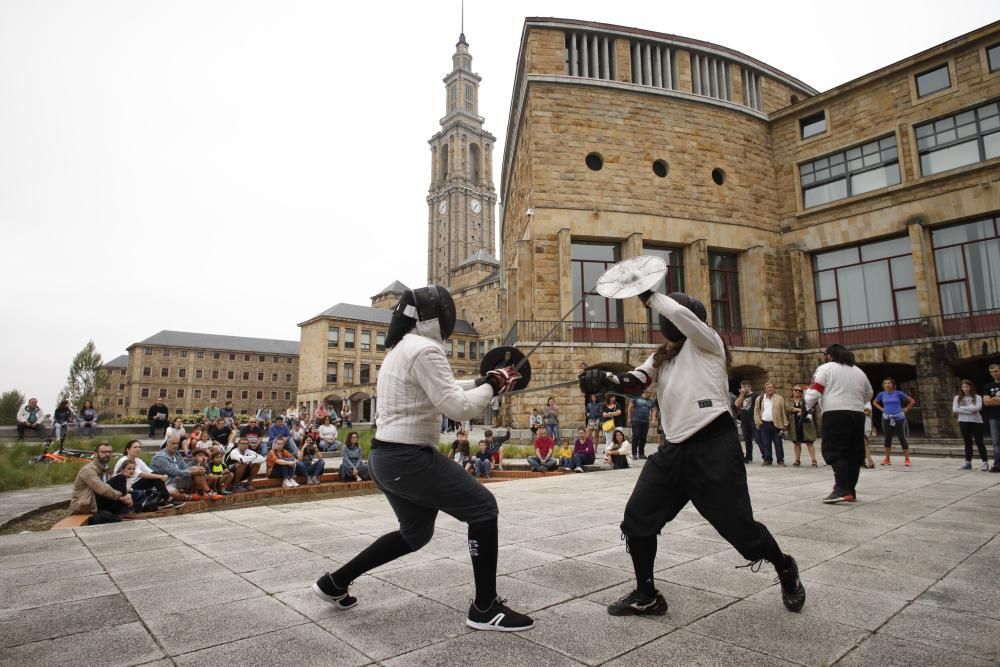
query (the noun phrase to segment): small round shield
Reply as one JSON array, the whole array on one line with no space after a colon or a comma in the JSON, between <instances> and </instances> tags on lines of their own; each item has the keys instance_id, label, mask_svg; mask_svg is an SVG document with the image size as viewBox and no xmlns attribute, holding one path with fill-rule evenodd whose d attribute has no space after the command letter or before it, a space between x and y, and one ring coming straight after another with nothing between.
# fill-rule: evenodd
<instances>
[{"instance_id":1,"label":"small round shield","mask_svg":"<svg viewBox=\"0 0 1000 667\"><path fill-rule=\"evenodd\" d=\"M526 388L530 382L531 372L530 362L520 350L514 347L501 346L490 350L482 357L480 368L480 374L485 376L488 371L508 367L514 367L521 376L516 382L514 390L518 390Z\"/></svg>"},{"instance_id":2,"label":"small round shield","mask_svg":"<svg viewBox=\"0 0 1000 667\"><path fill-rule=\"evenodd\" d=\"M658 256L638 256L615 263L605 271L597 282L596 287L597 293L607 298L622 299L638 295L647 290L653 289L667 274L667 264Z\"/></svg>"}]
</instances>

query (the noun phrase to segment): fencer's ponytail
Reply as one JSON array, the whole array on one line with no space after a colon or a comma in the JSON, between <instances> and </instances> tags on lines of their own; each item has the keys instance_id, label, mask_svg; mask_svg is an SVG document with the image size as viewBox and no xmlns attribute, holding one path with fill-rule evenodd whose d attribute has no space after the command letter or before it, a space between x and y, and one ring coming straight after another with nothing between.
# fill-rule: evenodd
<instances>
[{"instance_id":1,"label":"fencer's ponytail","mask_svg":"<svg viewBox=\"0 0 1000 667\"><path fill-rule=\"evenodd\" d=\"M672 359L678 355L685 344L688 344L686 339L672 345L668 342L661 344L654 353L653 358L653 367L658 370L663 363ZM724 353L727 376L732 364L732 356L728 344L721 338L724 348Z\"/></svg>"}]
</instances>

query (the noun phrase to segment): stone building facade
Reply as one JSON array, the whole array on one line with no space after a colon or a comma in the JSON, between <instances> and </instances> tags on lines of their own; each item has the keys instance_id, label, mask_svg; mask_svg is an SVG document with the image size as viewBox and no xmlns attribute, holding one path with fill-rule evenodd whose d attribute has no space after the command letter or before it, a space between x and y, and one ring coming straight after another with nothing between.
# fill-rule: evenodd
<instances>
[{"instance_id":1,"label":"stone building facade","mask_svg":"<svg viewBox=\"0 0 1000 667\"><path fill-rule=\"evenodd\" d=\"M220 408L230 399L237 414L253 414L266 403L274 413L283 412L296 398L299 369L299 342L171 331L162 331L128 347L127 362L120 357L105 365L108 376L108 412L121 416L143 414L157 398L162 398L173 414L190 414L200 412L214 398Z\"/></svg>"},{"instance_id":2,"label":"stone building facade","mask_svg":"<svg viewBox=\"0 0 1000 667\"><path fill-rule=\"evenodd\" d=\"M95 401L96 407L103 417L122 417L127 414L128 384L128 355L120 355L112 360L102 365L105 375L105 381L104 386L98 388Z\"/></svg>"},{"instance_id":3,"label":"stone building facade","mask_svg":"<svg viewBox=\"0 0 1000 667\"><path fill-rule=\"evenodd\" d=\"M987 363L1000 360L1000 131L1000 23L992 24L822 93L793 77L727 47L667 34L575 20L528 18L522 33L501 178L502 288L499 293L501 328L506 342L529 348L567 314L567 319L532 359L535 383L566 381L586 366L631 367L651 353L660 337L638 300L610 301L593 295L583 299L605 267L623 258L656 253L671 267L661 291L684 290L703 300L733 355L732 384L749 377L758 389L768 379L785 394L793 383L808 381L825 345L836 341L849 345L876 387L888 375L919 400L913 421L930 436L958 433L950 407L960 376L985 383ZM573 427L583 419L583 400L574 388L553 390ZM525 394L510 401L508 418L521 425L547 395Z\"/></svg>"}]
</instances>

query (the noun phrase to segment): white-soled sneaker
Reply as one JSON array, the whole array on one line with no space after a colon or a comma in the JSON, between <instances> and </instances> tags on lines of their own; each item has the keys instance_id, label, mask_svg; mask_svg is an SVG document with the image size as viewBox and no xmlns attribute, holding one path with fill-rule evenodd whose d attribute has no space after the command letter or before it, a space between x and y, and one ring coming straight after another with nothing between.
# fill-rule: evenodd
<instances>
[{"instance_id":1,"label":"white-soled sneaker","mask_svg":"<svg viewBox=\"0 0 1000 667\"><path fill-rule=\"evenodd\" d=\"M466 624L470 627L478 630L491 631L513 632L527 630L534 627L534 622L530 617L512 610L506 606L506 600L497 597L486 610L479 610L471 599Z\"/></svg>"}]
</instances>

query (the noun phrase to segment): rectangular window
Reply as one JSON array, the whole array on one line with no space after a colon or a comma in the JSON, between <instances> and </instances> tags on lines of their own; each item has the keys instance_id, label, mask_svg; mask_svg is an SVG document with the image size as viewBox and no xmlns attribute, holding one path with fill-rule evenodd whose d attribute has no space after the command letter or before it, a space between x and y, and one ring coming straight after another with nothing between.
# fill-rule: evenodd
<instances>
[{"instance_id":1,"label":"rectangular window","mask_svg":"<svg viewBox=\"0 0 1000 667\"><path fill-rule=\"evenodd\" d=\"M234 394L233 390L227 390L225 396L227 400L232 400L233 398L233 394Z\"/></svg>"},{"instance_id":2,"label":"rectangular window","mask_svg":"<svg viewBox=\"0 0 1000 667\"><path fill-rule=\"evenodd\" d=\"M164 348L162 351L162 356L166 358L171 356L171 350L168 348Z\"/></svg>"},{"instance_id":3,"label":"rectangular window","mask_svg":"<svg viewBox=\"0 0 1000 667\"><path fill-rule=\"evenodd\" d=\"M344 363L344 374L345 384L350 385L354 384L354 363Z\"/></svg>"},{"instance_id":4,"label":"rectangular window","mask_svg":"<svg viewBox=\"0 0 1000 667\"><path fill-rule=\"evenodd\" d=\"M215 360L219 360L221 357L221 353L219 352L213 352L212 358Z\"/></svg>"},{"instance_id":5,"label":"rectangular window","mask_svg":"<svg viewBox=\"0 0 1000 667\"><path fill-rule=\"evenodd\" d=\"M991 73L1000 70L1000 44L998 44L986 49L988 64L988 68Z\"/></svg>"},{"instance_id":6,"label":"rectangular window","mask_svg":"<svg viewBox=\"0 0 1000 667\"><path fill-rule=\"evenodd\" d=\"M211 375L211 379L215 380L219 379L219 371L217 370L212 370Z\"/></svg>"},{"instance_id":7,"label":"rectangular window","mask_svg":"<svg viewBox=\"0 0 1000 667\"><path fill-rule=\"evenodd\" d=\"M151 375L151 367L143 367L142 375L145 377L150 377Z\"/></svg>"},{"instance_id":8,"label":"rectangular window","mask_svg":"<svg viewBox=\"0 0 1000 667\"><path fill-rule=\"evenodd\" d=\"M293 359L292 357L288 357L287 359L286 357L286 363L291 364L293 363Z\"/></svg>"},{"instance_id":9,"label":"rectangular window","mask_svg":"<svg viewBox=\"0 0 1000 667\"><path fill-rule=\"evenodd\" d=\"M328 327L328 347L339 347L339 327L333 326Z\"/></svg>"},{"instance_id":10,"label":"rectangular window","mask_svg":"<svg viewBox=\"0 0 1000 667\"><path fill-rule=\"evenodd\" d=\"M473 86L468 84L464 86L464 92L465 110L471 113L474 111Z\"/></svg>"},{"instance_id":11,"label":"rectangular window","mask_svg":"<svg viewBox=\"0 0 1000 667\"><path fill-rule=\"evenodd\" d=\"M608 80L615 80L616 64L615 41L614 36L580 31L566 31L564 35L564 64L566 75ZM633 77L634 82L639 83L641 79ZM639 60L634 57L633 62Z\"/></svg>"},{"instance_id":12,"label":"rectangular window","mask_svg":"<svg viewBox=\"0 0 1000 667\"><path fill-rule=\"evenodd\" d=\"M178 370L178 377L181 378L186 378L186 370L185 368L181 368L179 369Z\"/></svg>"},{"instance_id":13,"label":"rectangular window","mask_svg":"<svg viewBox=\"0 0 1000 667\"><path fill-rule=\"evenodd\" d=\"M233 353L231 353L228 355L228 359L231 361L235 361L236 357L237 356Z\"/></svg>"},{"instance_id":14,"label":"rectangular window","mask_svg":"<svg viewBox=\"0 0 1000 667\"><path fill-rule=\"evenodd\" d=\"M445 351L447 357L452 357L454 353L454 345L452 339L445 340Z\"/></svg>"},{"instance_id":15,"label":"rectangular window","mask_svg":"<svg viewBox=\"0 0 1000 667\"><path fill-rule=\"evenodd\" d=\"M622 300L604 298L593 291L598 279L605 270L620 259L619 244L579 242L573 241L571 248L571 266L574 303L580 301L586 292L587 297L584 303L578 305L572 317L575 327L621 328L623 320Z\"/></svg>"},{"instance_id":16,"label":"rectangular window","mask_svg":"<svg viewBox=\"0 0 1000 667\"><path fill-rule=\"evenodd\" d=\"M264 373L262 372L258 372L257 375L257 381L260 382L264 381Z\"/></svg>"},{"instance_id":17,"label":"rectangular window","mask_svg":"<svg viewBox=\"0 0 1000 667\"><path fill-rule=\"evenodd\" d=\"M143 350L144 355L148 356L152 355L152 348L148 347L144 347Z\"/></svg>"},{"instance_id":18,"label":"rectangular window","mask_svg":"<svg viewBox=\"0 0 1000 667\"><path fill-rule=\"evenodd\" d=\"M478 347L476 341L469 341L469 360L476 360L478 357Z\"/></svg>"},{"instance_id":19,"label":"rectangular window","mask_svg":"<svg viewBox=\"0 0 1000 667\"><path fill-rule=\"evenodd\" d=\"M808 116L799 119L800 133L801 138L804 139L821 134L826 133L826 112L824 110Z\"/></svg>"},{"instance_id":20,"label":"rectangular window","mask_svg":"<svg viewBox=\"0 0 1000 667\"><path fill-rule=\"evenodd\" d=\"M344 349L355 349L355 328L344 328Z\"/></svg>"},{"instance_id":21,"label":"rectangular window","mask_svg":"<svg viewBox=\"0 0 1000 667\"><path fill-rule=\"evenodd\" d=\"M279 361L279 357L277 356L272 356L272 363L278 363Z\"/></svg>"},{"instance_id":22,"label":"rectangular window","mask_svg":"<svg viewBox=\"0 0 1000 667\"><path fill-rule=\"evenodd\" d=\"M480 358L484 357L486 352L485 342L480 340L479 345L479 354Z\"/></svg>"},{"instance_id":23,"label":"rectangular window","mask_svg":"<svg viewBox=\"0 0 1000 667\"><path fill-rule=\"evenodd\" d=\"M465 341L457 341L457 359L464 359L466 355L465 353L466 345Z\"/></svg>"},{"instance_id":24,"label":"rectangular window","mask_svg":"<svg viewBox=\"0 0 1000 667\"><path fill-rule=\"evenodd\" d=\"M277 393L276 391L272 391L271 393L270 391L270 399L272 400L276 400L277 398Z\"/></svg>"},{"instance_id":25,"label":"rectangular window","mask_svg":"<svg viewBox=\"0 0 1000 667\"><path fill-rule=\"evenodd\" d=\"M495 346L495 340L493 339L488 339L487 348L489 350L493 349Z\"/></svg>"},{"instance_id":26,"label":"rectangular window","mask_svg":"<svg viewBox=\"0 0 1000 667\"><path fill-rule=\"evenodd\" d=\"M149 396L149 388L147 387L142 387L140 391L140 397L143 398L148 398Z\"/></svg>"},{"instance_id":27,"label":"rectangular window","mask_svg":"<svg viewBox=\"0 0 1000 667\"><path fill-rule=\"evenodd\" d=\"M123 368L119 370L119 374L124 377L127 373L125 368Z\"/></svg>"},{"instance_id":28,"label":"rectangular window","mask_svg":"<svg viewBox=\"0 0 1000 667\"><path fill-rule=\"evenodd\" d=\"M452 83L449 87L448 94L449 99L448 106L449 112L454 111L457 107L457 92L456 88L457 84Z\"/></svg>"},{"instance_id":29,"label":"rectangular window","mask_svg":"<svg viewBox=\"0 0 1000 667\"><path fill-rule=\"evenodd\" d=\"M248 410L246 409L241 409L240 414L243 415L248 415Z\"/></svg>"},{"instance_id":30,"label":"rectangular window","mask_svg":"<svg viewBox=\"0 0 1000 667\"><path fill-rule=\"evenodd\" d=\"M176 398L184 398L185 394L185 390L182 388L178 388L176 391Z\"/></svg>"},{"instance_id":31,"label":"rectangular window","mask_svg":"<svg viewBox=\"0 0 1000 667\"><path fill-rule=\"evenodd\" d=\"M160 388L158 394L160 398L166 398L167 396L167 389L165 388Z\"/></svg>"},{"instance_id":32,"label":"rectangular window","mask_svg":"<svg viewBox=\"0 0 1000 667\"><path fill-rule=\"evenodd\" d=\"M196 358L199 359L203 359L205 354L204 351L197 351L195 355Z\"/></svg>"},{"instance_id":33,"label":"rectangular window","mask_svg":"<svg viewBox=\"0 0 1000 667\"><path fill-rule=\"evenodd\" d=\"M169 377L169 368L161 368L161 377Z\"/></svg>"},{"instance_id":34,"label":"rectangular window","mask_svg":"<svg viewBox=\"0 0 1000 667\"><path fill-rule=\"evenodd\" d=\"M258 358L258 362L261 363L265 362L266 357L263 355L259 355Z\"/></svg>"},{"instance_id":35,"label":"rectangular window","mask_svg":"<svg viewBox=\"0 0 1000 667\"><path fill-rule=\"evenodd\" d=\"M227 379L230 380L234 380L235 378L235 372L231 370L227 372Z\"/></svg>"},{"instance_id":36,"label":"rectangular window","mask_svg":"<svg viewBox=\"0 0 1000 667\"><path fill-rule=\"evenodd\" d=\"M285 376L285 382L291 382L292 380L292 374L290 373L286 373Z\"/></svg>"},{"instance_id":37,"label":"rectangular window","mask_svg":"<svg viewBox=\"0 0 1000 667\"><path fill-rule=\"evenodd\" d=\"M242 379L245 381L249 381L250 377L250 372L248 371L243 371L242 374Z\"/></svg>"},{"instance_id":38,"label":"rectangular window","mask_svg":"<svg viewBox=\"0 0 1000 667\"><path fill-rule=\"evenodd\" d=\"M257 391L256 394L256 399L263 399L263 392L261 391Z\"/></svg>"},{"instance_id":39,"label":"rectangular window","mask_svg":"<svg viewBox=\"0 0 1000 667\"><path fill-rule=\"evenodd\" d=\"M361 364L359 372L359 384L369 384L370 380L370 364Z\"/></svg>"},{"instance_id":40,"label":"rectangular window","mask_svg":"<svg viewBox=\"0 0 1000 667\"><path fill-rule=\"evenodd\" d=\"M187 358L188 356L188 351L186 350L181 350L180 353L180 357L183 358Z\"/></svg>"},{"instance_id":41,"label":"rectangular window","mask_svg":"<svg viewBox=\"0 0 1000 667\"><path fill-rule=\"evenodd\" d=\"M118 386L118 390L120 391L124 391L125 389L125 384L119 384Z\"/></svg>"},{"instance_id":42,"label":"rectangular window","mask_svg":"<svg viewBox=\"0 0 1000 667\"><path fill-rule=\"evenodd\" d=\"M276 373L272 373L271 376L271 382L277 382L278 380L278 374Z\"/></svg>"},{"instance_id":43,"label":"rectangular window","mask_svg":"<svg viewBox=\"0 0 1000 667\"><path fill-rule=\"evenodd\" d=\"M896 139L893 134L879 139L799 165L804 208L809 208L851 196L898 184L900 179Z\"/></svg>"},{"instance_id":44,"label":"rectangular window","mask_svg":"<svg viewBox=\"0 0 1000 667\"><path fill-rule=\"evenodd\" d=\"M244 400L248 400L249 396L249 391L247 390L242 390L241 393L241 399Z\"/></svg>"},{"instance_id":45,"label":"rectangular window","mask_svg":"<svg viewBox=\"0 0 1000 667\"><path fill-rule=\"evenodd\" d=\"M921 167L921 173L925 176L942 172L1000 156L1000 111L997 100L984 105L914 127Z\"/></svg>"},{"instance_id":46,"label":"rectangular window","mask_svg":"<svg viewBox=\"0 0 1000 667\"><path fill-rule=\"evenodd\" d=\"M997 218L993 217L934 230L931 235L934 253L942 311L946 315L968 314L1000 308L1000 240L997 233Z\"/></svg>"},{"instance_id":47,"label":"rectangular window","mask_svg":"<svg viewBox=\"0 0 1000 667\"><path fill-rule=\"evenodd\" d=\"M120 398L118 399L117 400L117 405L122 406L124 405L124 399Z\"/></svg>"},{"instance_id":48,"label":"rectangular window","mask_svg":"<svg viewBox=\"0 0 1000 667\"><path fill-rule=\"evenodd\" d=\"M947 63L940 66L916 75L916 85L918 97L923 97L936 92L949 88L951 84L949 69Z\"/></svg>"},{"instance_id":49,"label":"rectangular window","mask_svg":"<svg viewBox=\"0 0 1000 667\"><path fill-rule=\"evenodd\" d=\"M363 351L370 351L371 347L371 331L369 330L362 329L361 334L360 349Z\"/></svg>"},{"instance_id":50,"label":"rectangular window","mask_svg":"<svg viewBox=\"0 0 1000 667\"><path fill-rule=\"evenodd\" d=\"M202 390L200 389L195 389L193 392L193 397L197 399L200 399L202 395Z\"/></svg>"},{"instance_id":51,"label":"rectangular window","mask_svg":"<svg viewBox=\"0 0 1000 667\"><path fill-rule=\"evenodd\" d=\"M739 298L739 288L737 254L709 252L709 271L711 306L711 320L714 327L721 330L734 330L742 328Z\"/></svg>"},{"instance_id":52,"label":"rectangular window","mask_svg":"<svg viewBox=\"0 0 1000 667\"><path fill-rule=\"evenodd\" d=\"M827 330L855 326L895 322L919 317L909 236L891 239L815 254L813 258L814 280L820 329Z\"/></svg>"},{"instance_id":53,"label":"rectangular window","mask_svg":"<svg viewBox=\"0 0 1000 667\"><path fill-rule=\"evenodd\" d=\"M327 375L326 380L327 384L337 384L338 366L337 362L329 361L327 363Z\"/></svg>"},{"instance_id":54,"label":"rectangular window","mask_svg":"<svg viewBox=\"0 0 1000 667\"><path fill-rule=\"evenodd\" d=\"M244 362L249 362L251 359L251 355L247 354L244 354Z\"/></svg>"},{"instance_id":55,"label":"rectangular window","mask_svg":"<svg viewBox=\"0 0 1000 667\"><path fill-rule=\"evenodd\" d=\"M286 401L291 399L291 392L287 391L285 392L284 393L284 400L286 400Z\"/></svg>"}]
</instances>

